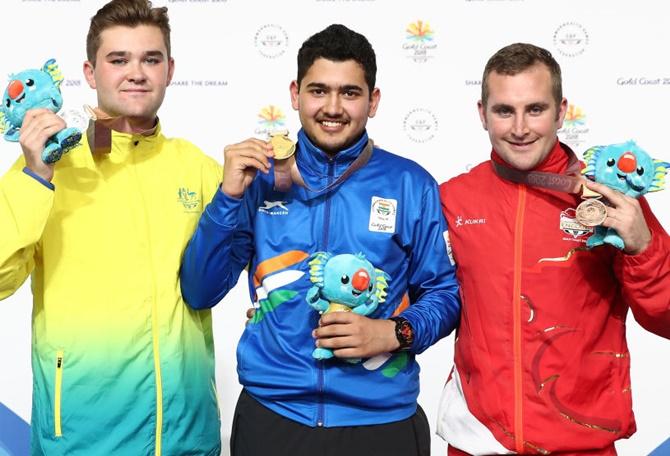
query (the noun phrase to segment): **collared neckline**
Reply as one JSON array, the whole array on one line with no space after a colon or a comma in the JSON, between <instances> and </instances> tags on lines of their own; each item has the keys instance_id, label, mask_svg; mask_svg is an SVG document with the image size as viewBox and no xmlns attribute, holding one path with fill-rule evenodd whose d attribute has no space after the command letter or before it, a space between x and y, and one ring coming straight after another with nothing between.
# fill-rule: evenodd
<instances>
[{"instance_id":1,"label":"collared neckline","mask_svg":"<svg viewBox=\"0 0 670 456\"><path fill-rule=\"evenodd\" d=\"M112 130L112 145L120 145L129 144L133 146L138 146L144 142L148 142L150 143L156 141L160 136L162 131L160 123L157 119L155 126L149 130L139 133L129 133Z\"/></svg>"},{"instance_id":2,"label":"collared neckline","mask_svg":"<svg viewBox=\"0 0 670 456\"><path fill-rule=\"evenodd\" d=\"M298 132L298 146L297 161L301 168L311 174L318 176L324 176L329 166L334 166L334 176L336 177L344 172L349 165L358 157L365 147L368 141L368 136L365 130L361 136L354 144L332 156L328 155L321 149L313 144L303 129Z\"/></svg>"}]
</instances>

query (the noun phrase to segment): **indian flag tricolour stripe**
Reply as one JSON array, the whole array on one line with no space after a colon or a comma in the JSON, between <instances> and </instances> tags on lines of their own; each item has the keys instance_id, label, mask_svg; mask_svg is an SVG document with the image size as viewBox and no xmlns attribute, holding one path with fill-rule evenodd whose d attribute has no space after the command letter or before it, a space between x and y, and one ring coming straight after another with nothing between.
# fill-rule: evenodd
<instances>
[{"instance_id":1,"label":"indian flag tricolour stripe","mask_svg":"<svg viewBox=\"0 0 670 456\"><path fill-rule=\"evenodd\" d=\"M263 279L261 286L257 287L256 290L257 300L259 301L267 298L270 293L274 290L285 286L299 279L306 274L302 271L296 270L285 270L269 276Z\"/></svg>"},{"instance_id":2,"label":"indian flag tricolour stripe","mask_svg":"<svg viewBox=\"0 0 670 456\"><path fill-rule=\"evenodd\" d=\"M287 269L298 264L308 258L309 254L305 252L296 250L292 250L281 254L266 260L258 264L253 276L253 280L255 288L256 300L255 305L256 311L250 323L258 323L269 313L285 302L295 297L297 293L296 291L283 289L282 288L298 280L306 273L297 269Z\"/></svg>"}]
</instances>

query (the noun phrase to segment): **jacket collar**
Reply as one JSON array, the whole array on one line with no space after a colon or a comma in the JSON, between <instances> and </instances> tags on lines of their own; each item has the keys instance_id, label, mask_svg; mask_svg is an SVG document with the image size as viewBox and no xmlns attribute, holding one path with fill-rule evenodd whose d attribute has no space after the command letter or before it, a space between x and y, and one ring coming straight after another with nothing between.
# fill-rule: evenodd
<instances>
[{"instance_id":1,"label":"jacket collar","mask_svg":"<svg viewBox=\"0 0 670 456\"><path fill-rule=\"evenodd\" d=\"M296 160L305 179L311 178L316 178L316 182L324 183L321 179L328 177L329 171L329 167L333 167L332 173L332 177L336 178L343 173L354 160L358 157L365 147L368 141L368 136L365 130L361 136L354 144L347 148L340 151L335 155L331 157L322 150L312 143L303 129L298 132L298 143Z\"/></svg>"},{"instance_id":2,"label":"jacket collar","mask_svg":"<svg viewBox=\"0 0 670 456\"><path fill-rule=\"evenodd\" d=\"M112 145L121 145L121 146L137 142L152 142L158 139L161 134L161 126L159 121L157 121L156 125L151 129L142 133L132 133L120 132L115 130L111 130L112 136Z\"/></svg>"}]
</instances>

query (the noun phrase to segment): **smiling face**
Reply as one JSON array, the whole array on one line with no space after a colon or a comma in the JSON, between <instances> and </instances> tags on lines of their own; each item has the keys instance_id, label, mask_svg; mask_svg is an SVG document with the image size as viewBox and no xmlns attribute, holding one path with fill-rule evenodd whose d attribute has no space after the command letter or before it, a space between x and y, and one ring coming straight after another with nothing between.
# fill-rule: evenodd
<instances>
[{"instance_id":1,"label":"smiling face","mask_svg":"<svg viewBox=\"0 0 670 456\"><path fill-rule=\"evenodd\" d=\"M501 158L512 167L521 170L530 170L536 167L547 157L557 140L557 131L561 128L568 103L563 97L558 107L552 92L552 82L550 72L544 64L538 63L514 75L505 75L494 72L490 73L487 80L488 96L486 107L479 101L478 108L483 127L488 131L492 146Z\"/></svg>"},{"instance_id":2,"label":"smiling face","mask_svg":"<svg viewBox=\"0 0 670 456\"><path fill-rule=\"evenodd\" d=\"M103 30L100 36L100 45L97 51L95 67L91 62L84 63L84 73L90 87L97 90L99 108L111 116L125 116L128 122L128 129L149 129L154 125L157 112L164 98L166 88L171 81L174 69L174 61L169 57L163 35L158 27L149 25L139 25L135 27L115 26Z\"/></svg>"},{"instance_id":3,"label":"smiling face","mask_svg":"<svg viewBox=\"0 0 670 456\"><path fill-rule=\"evenodd\" d=\"M299 113L301 124L307 135L314 144L328 154L333 155L355 143L360 137L365 129L368 118L372 118L376 114L381 92L376 88L370 92L367 86L363 67L353 60L333 61L319 57L309 69L298 86L296 81L292 82L290 88L292 105Z\"/></svg>"}]
</instances>

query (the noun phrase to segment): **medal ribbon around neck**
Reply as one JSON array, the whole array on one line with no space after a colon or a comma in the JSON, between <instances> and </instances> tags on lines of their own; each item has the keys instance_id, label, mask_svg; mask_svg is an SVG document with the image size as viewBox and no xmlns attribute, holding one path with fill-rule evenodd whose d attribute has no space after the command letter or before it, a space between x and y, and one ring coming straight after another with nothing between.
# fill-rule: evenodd
<instances>
[{"instance_id":1,"label":"medal ribbon around neck","mask_svg":"<svg viewBox=\"0 0 670 456\"><path fill-rule=\"evenodd\" d=\"M87 139L89 147L92 153L97 154L107 154L111 152L111 146L112 130L121 131L121 126L125 121L125 117L121 116L112 117L97 107L93 108L84 104L84 109L90 118L89 124L87 130ZM143 135L148 135L154 132L156 128L155 126L149 129L136 132L136 134Z\"/></svg>"},{"instance_id":2,"label":"medal ribbon around neck","mask_svg":"<svg viewBox=\"0 0 670 456\"><path fill-rule=\"evenodd\" d=\"M580 168L579 161L574 153L568 146L560 144L569 156L569 162L565 174L561 174L536 171L522 171L507 167L492 160L493 168L497 175L506 180L533 187L539 187L566 193L579 194L584 201L576 207L576 219L583 225L589 227L600 225L607 217L606 205L598 200L603 196L587 188L584 184L584 179L579 174Z\"/></svg>"},{"instance_id":3,"label":"medal ribbon around neck","mask_svg":"<svg viewBox=\"0 0 670 456\"><path fill-rule=\"evenodd\" d=\"M294 183L317 195L321 194L336 187L342 183L356 171L365 165L370 159L374 145L372 140L369 139L363 150L339 177L333 182L319 189L315 189L306 184L300 173L295 159L296 145L288 137L288 132L279 132L271 135L270 141L272 144L275 152L274 161L275 190L282 192L287 192Z\"/></svg>"}]
</instances>

